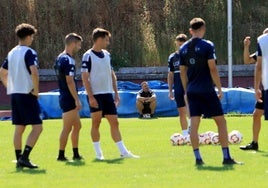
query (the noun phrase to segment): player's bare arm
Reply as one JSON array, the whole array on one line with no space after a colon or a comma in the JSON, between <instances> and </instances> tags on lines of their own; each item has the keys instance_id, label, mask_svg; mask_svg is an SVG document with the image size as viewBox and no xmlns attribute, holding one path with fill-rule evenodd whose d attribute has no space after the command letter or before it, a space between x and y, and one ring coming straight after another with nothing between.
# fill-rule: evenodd
<instances>
[{"instance_id":1,"label":"player's bare arm","mask_svg":"<svg viewBox=\"0 0 268 188\"><path fill-rule=\"evenodd\" d=\"M174 100L173 91L174 77L174 72L169 71L168 76L168 80L167 78L168 83L169 93L169 98L172 100Z\"/></svg>"},{"instance_id":2,"label":"player's bare arm","mask_svg":"<svg viewBox=\"0 0 268 188\"><path fill-rule=\"evenodd\" d=\"M39 73L36 65L32 65L31 67L30 65L31 76L33 84L33 89L32 94L38 97L39 89Z\"/></svg>"},{"instance_id":3,"label":"player's bare arm","mask_svg":"<svg viewBox=\"0 0 268 188\"><path fill-rule=\"evenodd\" d=\"M208 64L210 71L211 77L218 90L218 97L221 99L223 96L222 92L220 79L216 65L216 63L215 59L210 59L209 61L208 59Z\"/></svg>"},{"instance_id":4,"label":"player's bare arm","mask_svg":"<svg viewBox=\"0 0 268 188\"><path fill-rule=\"evenodd\" d=\"M115 99L114 99L116 106L118 106L120 101L120 98L118 93L117 84L117 78L113 70L112 69L111 77L112 75L112 80L113 88L115 95Z\"/></svg>"},{"instance_id":5,"label":"player's bare arm","mask_svg":"<svg viewBox=\"0 0 268 188\"><path fill-rule=\"evenodd\" d=\"M89 82L90 73L86 72L82 72L81 77L82 77L82 81L88 95L89 101L90 106L96 108L98 108L98 104L94 96L93 95L91 87L90 80Z\"/></svg>"},{"instance_id":6,"label":"player's bare arm","mask_svg":"<svg viewBox=\"0 0 268 188\"><path fill-rule=\"evenodd\" d=\"M66 82L69 90L72 96L75 100L76 110L80 110L81 108L81 103L78 96L76 89L75 83L73 79L73 76L66 76Z\"/></svg>"},{"instance_id":7,"label":"player's bare arm","mask_svg":"<svg viewBox=\"0 0 268 188\"><path fill-rule=\"evenodd\" d=\"M250 38L248 35L246 38L245 36L244 43L244 51L243 56L244 64L250 64L255 63L255 61L253 57L250 57L250 53L249 51L250 45L251 43Z\"/></svg>"},{"instance_id":8,"label":"player's bare arm","mask_svg":"<svg viewBox=\"0 0 268 188\"><path fill-rule=\"evenodd\" d=\"M0 77L3 84L7 89L7 82L8 74L8 70L5 69L1 67L0 70Z\"/></svg>"},{"instance_id":9,"label":"player's bare arm","mask_svg":"<svg viewBox=\"0 0 268 188\"><path fill-rule=\"evenodd\" d=\"M259 90L260 86L261 79L262 69L262 57L258 56L257 58L257 62L255 67L254 78L254 83L255 95L258 102L262 102L261 97L262 97L262 93L260 89Z\"/></svg>"}]
</instances>

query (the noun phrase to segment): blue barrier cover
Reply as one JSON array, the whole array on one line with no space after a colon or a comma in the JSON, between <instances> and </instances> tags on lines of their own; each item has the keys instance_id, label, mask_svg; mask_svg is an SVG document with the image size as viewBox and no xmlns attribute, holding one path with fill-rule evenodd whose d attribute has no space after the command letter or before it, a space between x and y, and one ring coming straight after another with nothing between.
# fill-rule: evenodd
<instances>
[{"instance_id":1,"label":"blue barrier cover","mask_svg":"<svg viewBox=\"0 0 268 188\"><path fill-rule=\"evenodd\" d=\"M224 96L221 101L224 113L229 113L231 112L247 114L253 112L255 104L255 98L254 91L249 89L239 88L223 88L223 92ZM138 112L136 108L136 98L137 92L141 89L140 84L136 84L131 82L118 81L118 86L120 98L120 104L117 109L119 117L138 117ZM177 110L176 103L168 98L168 87L167 83L160 81L154 80L156 81L148 81L149 87L156 93L157 99L157 105L155 115L158 116L177 116L178 114ZM40 93L39 102L42 110L42 114L44 119L51 118L61 118L62 112L59 106L59 102L58 100L59 94L57 90L52 91L44 93ZM86 93L82 87L78 93L82 104L82 108L80 111L80 117L90 117L90 112Z\"/></svg>"}]
</instances>

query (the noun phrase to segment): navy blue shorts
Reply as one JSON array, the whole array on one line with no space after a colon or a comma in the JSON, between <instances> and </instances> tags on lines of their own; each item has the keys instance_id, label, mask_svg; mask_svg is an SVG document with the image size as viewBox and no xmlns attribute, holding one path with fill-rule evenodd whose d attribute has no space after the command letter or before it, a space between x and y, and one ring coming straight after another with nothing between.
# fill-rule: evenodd
<instances>
[{"instance_id":1,"label":"navy blue shorts","mask_svg":"<svg viewBox=\"0 0 268 188\"><path fill-rule=\"evenodd\" d=\"M184 93L180 92L176 92L175 90L174 95L177 106L177 108L185 107L186 106L184 98Z\"/></svg>"},{"instance_id":2,"label":"navy blue shorts","mask_svg":"<svg viewBox=\"0 0 268 188\"><path fill-rule=\"evenodd\" d=\"M264 114L265 120L268 120L268 103L267 102L263 102L264 106ZM268 101L268 90L265 90L264 93L263 97L263 101Z\"/></svg>"},{"instance_id":3,"label":"navy blue shorts","mask_svg":"<svg viewBox=\"0 0 268 188\"><path fill-rule=\"evenodd\" d=\"M94 95L94 96L98 103L98 108L96 108L90 107L90 112L92 113L100 111L102 111L102 114L105 115L117 115L117 112L113 97L113 95L109 93L107 94L100 94Z\"/></svg>"},{"instance_id":4,"label":"navy blue shorts","mask_svg":"<svg viewBox=\"0 0 268 188\"><path fill-rule=\"evenodd\" d=\"M37 97L31 94L12 94L11 96L12 116L12 124L17 125L23 125L25 126L30 124L33 125L42 124L42 121L40 117L41 112L39 103L38 102Z\"/></svg>"},{"instance_id":5,"label":"navy blue shorts","mask_svg":"<svg viewBox=\"0 0 268 188\"><path fill-rule=\"evenodd\" d=\"M191 117L195 116L199 116L204 115L204 117L211 118L209 117L219 116L223 115L223 112L221 103L215 91L211 93L187 93L188 101L189 105L190 115Z\"/></svg>"},{"instance_id":6,"label":"navy blue shorts","mask_svg":"<svg viewBox=\"0 0 268 188\"><path fill-rule=\"evenodd\" d=\"M257 101L255 105L256 110L257 109L264 110L264 98L265 93L262 89L262 98L261 99L263 102L259 102Z\"/></svg>"},{"instance_id":7,"label":"navy blue shorts","mask_svg":"<svg viewBox=\"0 0 268 188\"><path fill-rule=\"evenodd\" d=\"M76 108L75 101L71 94L61 94L59 97L59 103L61 108L63 112L64 113L72 110Z\"/></svg>"}]
</instances>

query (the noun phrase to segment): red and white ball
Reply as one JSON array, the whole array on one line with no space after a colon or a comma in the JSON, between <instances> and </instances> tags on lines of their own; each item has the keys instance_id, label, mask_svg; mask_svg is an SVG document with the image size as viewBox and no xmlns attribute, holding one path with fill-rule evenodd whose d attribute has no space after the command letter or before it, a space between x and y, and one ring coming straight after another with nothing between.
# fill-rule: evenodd
<instances>
[{"instance_id":1,"label":"red and white ball","mask_svg":"<svg viewBox=\"0 0 268 188\"><path fill-rule=\"evenodd\" d=\"M171 143L173 146L182 145L184 144L184 140L185 140L183 136L179 133L174 133L170 138Z\"/></svg>"},{"instance_id":2,"label":"red and white ball","mask_svg":"<svg viewBox=\"0 0 268 188\"><path fill-rule=\"evenodd\" d=\"M230 144L237 144L241 143L241 142L243 138L241 133L237 130L235 130L231 131L228 135L228 140Z\"/></svg>"},{"instance_id":3,"label":"red and white ball","mask_svg":"<svg viewBox=\"0 0 268 188\"><path fill-rule=\"evenodd\" d=\"M199 143L202 144L211 144L211 139L209 135L205 133L201 133L203 134L199 134Z\"/></svg>"},{"instance_id":4,"label":"red and white ball","mask_svg":"<svg viewBox=\"0 0 268 188\"><path fill-rule=\"evenodd\" d=\"M219 145L220 144L219 135L220 134L216 133L212 135L211 138L211 144L215 145Z\"/></svg>"}]
</instances>

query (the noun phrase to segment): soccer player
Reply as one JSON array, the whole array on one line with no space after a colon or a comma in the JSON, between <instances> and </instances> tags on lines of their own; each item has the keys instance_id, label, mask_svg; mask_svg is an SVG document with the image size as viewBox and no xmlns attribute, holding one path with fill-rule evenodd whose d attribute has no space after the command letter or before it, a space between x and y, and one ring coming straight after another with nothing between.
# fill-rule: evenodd
<instances>
[{"instance_id":1,"label":"soccer player","mask_svg":"<svg viewBox=\"0 0 268 188\"><path fill-rule=\"evenodd\" d=\"M16 27L15 32L19 40L19 44L9 52L0 70L1 79L7 90L7 94L11 96L12 118L12 124L15 125L14 140L13 140L17 162L17 168L27 167L30 168L38 168L38 166L34 164L29 160L29 156L42 131L42 121L40 117L40 107L37 99L39 91L39 78L37 53L30 47L37 31L34 26L26 23L22 23ZM32 129L27 139L23 154L22 151L22 137L26 127L26 126L30 124L32 125Z\"/></svg>"},{"instance_id":2,"label":"soccer player","mask_svg":"<svg viewBox=\"0 0 268 188\"><path fill-rule=\"evenodd\" d=\"M223 95L221 87L221 84L216 65L216 58L214 46L213 42L202 39L206 30L205 21L200 18L193 18L190 22L190 33L193 37L183 45L180 50L180 63L181 79L186 96L188 100L191 122L191 126L190 137L192 146L196 160L196 165L204 165L199 149L199 145L198 130L202 113L205 117L212 117L217 125L221 145L223 154L223 164L225 165L242 164L237 162L231 158L228 145L228 136L226 122L220 101ZM214 85L215 84L218 90L218 94L215 92Z\"/></svg>"},{"instance_id":3,"label":"soccer player","mask_svg":"<svg viewBox=\"0 0 268 188\"><path fill-rule=\"evenodd\" d=\"M119 150L122 158L138 158L140 157L131 153L125 146L122 140L121 134L119 129L119 125L116 107L119 103L119 96L117 88L116 77L114 71L112 70L110 53L106 49L109 44L109 41L111 36L110 32L104 29L100 28L93 29L92 38L94 43L92 48L90 49L83 55L81 73L82 71L82 80L87 93L91 113L92 125L91 132L91 136L96 154L96 160L105 160L101 149L100 142L100 134L99 129L102 117L104 116L109 122L110 126L111 135ZM113 91L114 93L114 99L113 96Z\"/></svg>"},{"instance_id":4,"label":"soccer player","mask_svg":"<svg viewBox=\"0 0 268 188\"><path fill-rule=\"evenodd\" d=\"M79 154L78 147L79 137L79 133L81 128L81 124L80 120L79 111L81 108L81 103L78 96L75 77L76 70L75 67L75 62L74 55L81 49L82 37L75 33L69 33L65 38L65 48L63 52L57 57L54 67L57 75L60 95L59 98L59 103L61 108L63 112L62 119L63 117L63 127L62 131L60 135L60 139L59 152L57 160L60 161L65 161L69 160L65 156L65 149L70 132L72 132L71 136L73 151L73 160L80 160L83 158Z\"/></svg>"},{"instance_id":5,"label":"soccer player","mask_svg":"<svg viewBox=\"0 0 268 188\"><path fill-rule=\"evenodd\" d=\"M264 104L264 114L265 120L268 120L268 105L266 101L268 101L267 99L268 93L267 94L268 86L268 76L267 72L268 68L267 66L268 62L268 34L266 33L265 33L258 37L258 51L257 62L256 64L254 77L255 79L254 83L255 95L258 102L262 102L265 101ZM260 88L261 78L264 92L263 100L261 99L262 95L262 90L261 92Z\"/></svg>"},{"instance_id":6,"label":"soccer player","mask_svg":"<svg viewBox=\"0 0 268 188\"><path fill-rule=\"evenodd\" d=\"M149 87L147 82L145 81L141 83L141 85L142 89L138 92L136 99L136 106L139 112L139 118L143 118L143 115L146 114L150 114L150 117L153 119L156 106L156 95Z\"/></svg>"},{"instance_id":7,"label":"soccer player","mask_svg":"<svg viewBox=\"0 0 268 188\"><path fill-rule=\"evenodd\" d=\"M177 50L177 51L171 54L168 59L168 76L167 81L168 79L169 94L169 98L174 101L174 96L175 96L176 103L177 105L177 109L179 114L180 122L182 130L182 134L184 137L188 135L187 113L186 102L185 104L184 96L184 92L180 77L180 71L179 64L180 66L179 50ZM179 49L181 45L183 45L187 40L187 36L184 34L179 34L176 38L175 40L176 48ZM174 94L173 96L173 84L174 86Z\"/></svg>"},{"instance_id":8,"label":"soccer player","mask_svg":"<svg viewBox=\"0 0 268 188\"><path fill-rule=\"evenodd\" d=\"M255 109L253 113L253 124L252 128L253 134L253 138L252 142L244 146L240 146L240 149L245 150L258 150L258 143L259 135L261 127L261 118L264 112L264 102L262 102L257 101L256 100ZM248 35L244 40L244 55L243 53L244 59L244 63L247 64L251 64L256 62L257 60L257 52L250 54L249 49L251 43L250 38ZM264 91L261 85L262 92L262 96L261 100L263 100ZM263 34L266 33L268 33L268 28L266 28L263 32Z\"/></svg>"}]
</instances>

